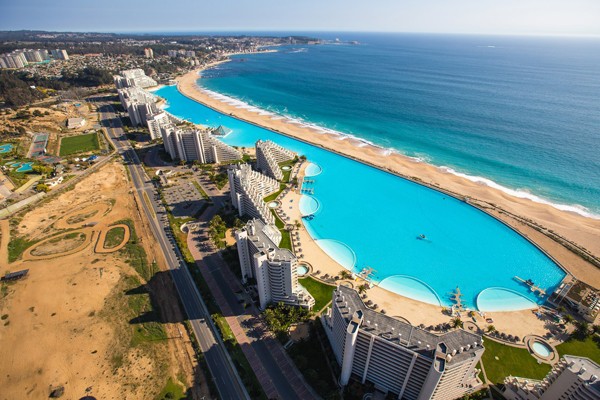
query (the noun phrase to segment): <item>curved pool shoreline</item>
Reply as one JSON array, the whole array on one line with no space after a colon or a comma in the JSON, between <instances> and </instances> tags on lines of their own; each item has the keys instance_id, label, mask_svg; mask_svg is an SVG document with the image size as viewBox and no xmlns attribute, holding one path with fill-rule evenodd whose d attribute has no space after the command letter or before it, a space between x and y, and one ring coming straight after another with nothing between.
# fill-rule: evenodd
<instances>
[{"instance_id":1,"label":"curved pool shoreline","mask_svg":"<svg viewBox=\"0 0 600 400\"><path fill-rule=\"evenodd\" d=\"M315 148L344 158L350 161L357 162L364 166L373 168L380 172L396 177L425 189L428 189L438 194L450 197L459 202L464 202L464 197L458 194L430 185L425 182L413 180L406 176L390 171L382 169L375 165L339 152L333 149L326 148L278 131L271 130L253 122L235 117L228 117L254 126L255 127L269 131L274 135L279 135L293 141L299 142ZM485 218L490 218L497 222L501 222L501 225L507 228L520 238L526 241L529 245L533 244L535 249L541 253L565 274L566 270L555 260L534 242L533 242L504 221L491 214L484 209L474 206L473 204L465 203L469 209L481 211ZM310 235L318 245L320 237L331 237L331 235L323 235L318 233L317 223L319 218L318 216L314 221L303 221ZM209 108L226 117L225 115L218 110L190 98L195 104ZM341 258L336 254L332 255L333 250L319 246L335 260L339 262L336 258ZM356 265L350 268L343 264L344 267L354 272L361 269ZM404 275L398 273L377 278L381 281L385 280L387 277L395 275ZM406 293L395 292L406 297L412 297ZM350 244L345 244L353 253L354 251ZM424 283L428 279L421 279L414 277ZM324 177L319 177L318 181L324 178L328 174L322 174ZM433 243L437 244L439 239L435 238ZM230 140L236 140L230 136L226 142ZM557 282L553 286L560 284L561 279ZM321 196L319 196L321 202L325 203ZM360 259L355 253L355 260ZM349 265L347 260L342 263ZM187 98L189 98L186 94L181 94ZM471 302L476 303L475 298ZM332 169L328 167L328 170Z\"/></svg>"}]
</instances>

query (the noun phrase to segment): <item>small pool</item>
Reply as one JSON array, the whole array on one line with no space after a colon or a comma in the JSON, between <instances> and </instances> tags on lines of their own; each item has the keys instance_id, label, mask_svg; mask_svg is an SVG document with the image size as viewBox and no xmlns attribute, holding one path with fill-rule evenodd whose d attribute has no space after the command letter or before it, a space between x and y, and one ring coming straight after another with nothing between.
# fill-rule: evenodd
<instances>
[{"instance_id":1,"label":"small pool","mask_svg":"<svg viewBox=\"0 0 600 400\"><path fill-rule=\"evenodd\" d=\"M318 165L314 163L309 163L306 168L305 171L305 176L309 177L318 175L322 172L322 168Z\"/></svg>"},{"instance_id":2,"label":"small pool","mask_svg":"<svg viewBox=\"0 0 600 400\"><path fill-rule=\"evenodd\" d=\"M289 166L284 166L280 168L284 171L288 171L291 170L291 167Z\"/></svg>"},{"instance_id":3,"label":"small pool","mask_svg":"<svg viewBox=\"0 0 600 400\"><path fill-rule=\"evenodd\" d=\"M379 286L385 289L405 296L414 299L427 303L437 305L441 305L441 300L436 292L428 285L422 281L413 277L405 275L395 275L383 279L379 284Z\"/></svg>"},{"instance_id":4,"label":"small pool","mask_svg":"<svg viewBox=\"0 0 600 400\"><path fill-rule=\"evenodd\" d=\"M551 348L547 345L544 343L538 341L534 341L531 347L533 351L539 356L543 358L548 358L553 352Z\"/></svg>"},{"instance_id":5,"label":"small pool","mask_svg":"<svg viewBox=\"0 0 600 400\"><path fill-rule=\"evenodd\" d=\"M302 195L299 202L299 208L302 216L306 216L311 215L317 212L320 206L320 205L317 199L311 196L307 195Z\"/></svg>"},{"instance_id":6,"label":"small pool","mask_svg":"<svg viewBox=\"0 0 600 400\"><path fill-rule=\"evenodd\" d=\"M0 147L0 153L7 153L13 150L13 145L9 143L7 144L1 144Z\"/></svg>"},{"instance_id":7,"label":"small pool","mask_svg":"<svg viewBox=\"0 0 600 400\"><path fill-rule=\"evenodd\" d=\"M27 172L32 170L32 167L33 163L31 162L27 162L29 163L22 163L20 167L16 169L16 172Z\"/></svg>"},{"instance_id":8,"label":"small pool","mask_svg":"<svg viewBox=\"0 0 600 400\"><path fill-rule=\"evenodd\" d=\"M267 206L272 209L279 207L280 203L279 201L272 201L268 203Z\"/></svg>"},{"instance_id":9,"label":"small pool","mask_svg":"<svg viewBox=\"0 0 600 400\"><path fill-rule=\"evenodd\" d=\"M307 274L309 270L307 266L303 264L302 264L298 266L297 271L298 276L303 276Z\"/></svg>"},{"instance_id":10,"label":"small pool","mask_svg":"<svg viewBox=\"0 0 600 400\"><path fill-rule=\"evenodd\" d=\"M332 258L346 269L351 270L353 269L356 263L356 256L353 250L349 246L342 242L336 240L330 239L319 239L315 241L320 248Z\"/></svg>"}]
</instances>

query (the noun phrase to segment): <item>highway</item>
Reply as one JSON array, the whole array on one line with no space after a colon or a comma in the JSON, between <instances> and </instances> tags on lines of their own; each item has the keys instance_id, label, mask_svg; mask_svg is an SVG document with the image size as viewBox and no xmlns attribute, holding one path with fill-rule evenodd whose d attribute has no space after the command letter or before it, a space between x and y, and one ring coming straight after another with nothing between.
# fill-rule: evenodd
<instances>
[{"instance_id":1,"label":"highway","mask_svg":"<svg viewBox=\"0 0 600 400\"><path fill-rule=\"evenodd\" d=\"M166 221L166 210L156 199L157 193L153 184L147 177L137 154L130 145L122 128L121 121L110 104L99 102L98 107L102 124L115 148L123 156L135 189L138 193L139 202L154 235L164 255L170 270L175 286L214 381L221 399L250 399L250 398L215 326L178 248ZM165 219L158 220L156 216L165 216Z\"/></svg>"}]
</instances>

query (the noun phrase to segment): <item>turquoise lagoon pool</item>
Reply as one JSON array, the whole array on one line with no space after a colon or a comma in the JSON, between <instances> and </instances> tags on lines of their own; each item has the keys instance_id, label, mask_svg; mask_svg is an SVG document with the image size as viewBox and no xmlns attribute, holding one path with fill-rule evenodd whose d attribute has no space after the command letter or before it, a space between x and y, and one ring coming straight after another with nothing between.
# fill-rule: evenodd
<instances>
[{"instance_id":1,"label":"turquoise lagoon pool","mask_svg":"<svg viewBox=\"0 0 600 400\"><path fill-rule=\"evenodd\" d=\"M5 144L0 144L0 154L4 153L8 153L8 152L12 151L13 147L13 145L9 143Z\"/></svg>"},{"instance_id":2,"label":"turquoise lagoon pool","mask_svg":"<svg viewBox=\"0 0 600 400\"><path fill-rule=\"evenodd\" d=\"M459 286L464 296L464 304L468 307L499 311L531 308L543 301L522 284L514 280L514 276L532 280L549 293L559 284L565 275L562 269L524 238L488 215L458 200L436 191L336 154L219 113L181 95L173 85L154 92L168 101L167 110L177 116L205 125L227 125L233 132L222 140L231 145L251 147L259 139L268 139L305 156L316 166L311 168L313 196L319 207L311 219L303 219L309 233L328 254L346 268L358 272L368 266L375 269L374 281L387 289L408 297L434 304L451 305L449 293ZM425 240L419 239L420 234L427 236Z\"/></svg>"}]
</instances>

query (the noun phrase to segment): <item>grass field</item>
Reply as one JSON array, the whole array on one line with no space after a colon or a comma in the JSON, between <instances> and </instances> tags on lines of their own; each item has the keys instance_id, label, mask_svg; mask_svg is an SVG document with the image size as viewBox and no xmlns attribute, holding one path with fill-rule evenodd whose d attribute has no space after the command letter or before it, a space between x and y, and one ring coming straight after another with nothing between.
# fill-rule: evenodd
<instances>
[{"instance_id":1,"label":"grass field","mask_svg":"<svg viewBox=\"0 0 600 400\"><path fill-rule=\"evenodd\" d=\"M550 365L546 364L538 364L537 360L525 349L512 347L498 343L490 339L484 342L485 350L482 357L483 363L488 380L494 384L502 384L504 380L509 375L534 379L542 379L550 370Z\"/></svg>"},{"instance_id":2,"label":"grass field","mask_svg":"<svg viewBox=\"0 0 600 400\"><path fill-rule=\"evenodd\" d=\"M561 356L566 355L571 355L590 358L592 360L600 364L600 339L590 336L582 340L573 338L557 346L557 350Z\"/></svg>"},{"instance_id":3,"label":"grass field","mask_svg":"<svg viewBox=\"0 0 600 400\"><path fill-rule=\"evenodd\" d=\"M332 293L335 288L334 286L322 283L310 277L309 277L299 279L300 284L308 290L311 295L315 298L315 305L312 311L318 312L329 303L332 299Z\"/></svg>"},{"instance_id":4,"label":"grass field","mask_svg":"<svg viewBox=\"0 0 600 400\"><path fill-rule=\"evenodd\" d=\"M106 237L104 244L104 248L112 248L117 246L122 243L122 242L125 237L125 229L122 227L116 227L112 228L107 232Z\"/></svg>"},{"instance_id":5,"label":"grass field","mask_svg":"<svg viewBox=\"0 0 600 400\"><path fill-rule=\"evenodd\" d=\"M92 133L90 134L80 135L68 137L64 137L61 141L60 148L60 156L67 156L73 154L86 152L100 149L97 133Z\"/></svg>"}]
</instances>

